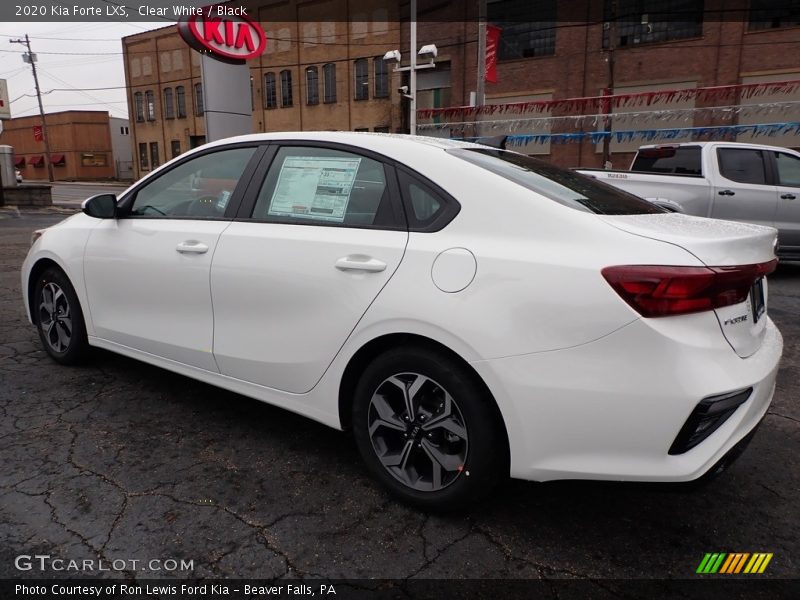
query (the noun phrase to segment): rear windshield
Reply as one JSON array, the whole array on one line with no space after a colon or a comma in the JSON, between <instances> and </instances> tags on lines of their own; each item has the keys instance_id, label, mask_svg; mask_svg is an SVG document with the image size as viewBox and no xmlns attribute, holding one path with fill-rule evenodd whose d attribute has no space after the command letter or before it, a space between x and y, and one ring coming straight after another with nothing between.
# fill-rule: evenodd
<instances>
[{"instance_id":1,"label":"rear windshield","mask_svg":"<svg viewBox=\"0 0 800 600\"><path fill-rule=\"evenodd\" d=\"M660 147L640 149L637 154L631 167L631 171L698 176L702 176L701 159L701 148L697 146L687 146L685 147Z\"/></svg>"},{"instance_id":2,"label":"rear windshield","mask_svg":"<svg viewBox=\"0 0 800 600\"><path fill-rule=\"evenodd\" d=\"M449 153L525 187L550 199L575 209L602 215L618 215L660 213L665 210L643 199L581 174L554 166L537 159L516 153L489 149L451 149Z\"/></svg>"}]
</instances>

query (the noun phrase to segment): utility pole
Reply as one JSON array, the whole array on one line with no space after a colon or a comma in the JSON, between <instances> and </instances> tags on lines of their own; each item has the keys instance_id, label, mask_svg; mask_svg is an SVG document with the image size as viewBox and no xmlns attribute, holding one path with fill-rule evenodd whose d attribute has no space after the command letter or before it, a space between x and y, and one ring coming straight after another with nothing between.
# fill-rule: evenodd
<instances>
[{"instance_id":1,"label":"utility pole","mask_svg":"<svg viewBox=\"0 0 800 600\"><path fill-rule=\"evenodd\" d=\"M608 63L608 86L604 91L603 96L611 96L614 92L614 52L616 39L616 23L617 13L615 0L611 0L611 11L609 27L609 40L607 61ZM604 131L606 134L603 139L602 156L603 164L603 168L610 169L610 145L612 125L612 99L608 98L603 100L604 124Z\"/></svg>"},{"instance_id":2,"label":"utility pole","mask_svg":"<svg viewBox=\"0 0 800 600\"><path fill-rule=\"evenodd\" d=\"M416 60L417 56L417 0L410 0L410 70L409 74L410 92L411 96L410 101L410 107L409 130L411 135L416 135L417 117L417 72Z\"/></svg>"},{"instance_id":3,"label":"utility pole","mask_svg":"<svg viewBox=\"0 0 800 600\"><path fill-rule=\"evenodd\" d=\"M39 109L42 122L42 129L43 139L45 146L45 161L47 168L49 181L53 183L54 179L53 165L52 166L47 124L42 102L41 94L35 62L37 57L32 53L28 34L26 34L24 39L10 40L10 43L24 44L27 48L27 54L23 54L23 60L30 63L32 69Z\"/></svg>"},{"instance_id":4,"label":"utility pole","mask_svg":"<svg viewBox=\"0 0 800 600\"><path fill-rule=\"evenodd\" d=\"M475 106L482 106L485 102L486 53L486 33L487 11L487 0L479 0L478 9L478 44L476 94Z\"/></svg>"}]
</instances>

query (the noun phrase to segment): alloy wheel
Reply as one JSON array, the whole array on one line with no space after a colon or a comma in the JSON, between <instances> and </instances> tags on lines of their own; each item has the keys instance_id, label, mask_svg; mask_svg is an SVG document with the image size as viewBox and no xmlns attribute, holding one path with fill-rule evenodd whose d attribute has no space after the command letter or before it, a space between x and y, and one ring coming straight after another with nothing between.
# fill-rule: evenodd
<instances>
[{"instance_id":1,"label":"alloy wheel","mask_svg":"<svg viewBox=\"0 0 800 600\"><path fill-rule=\"evenodd\" d=\"M57 353L63 353L68 349L71 341L73 328L69 302L66 295L60 286L53 282L47 282L42 289L39 307L39 325L50 348Z\"/></svg>"},{"instance_id":2,"label":"alloy wheel","mask_svg":"<svg viewBox=\"0 0 800 600\"><path fill-rule=\"evenodd\" d=\"M367 415L369 436L376 455L385 469L400 482L416 491L438 491L452 484L463 473L468 450L468 436L462 412L453 397L440 385L432 379L418 373L404 372L386 378L376 389L371 398Z\"/></svg>"}]
</instances>

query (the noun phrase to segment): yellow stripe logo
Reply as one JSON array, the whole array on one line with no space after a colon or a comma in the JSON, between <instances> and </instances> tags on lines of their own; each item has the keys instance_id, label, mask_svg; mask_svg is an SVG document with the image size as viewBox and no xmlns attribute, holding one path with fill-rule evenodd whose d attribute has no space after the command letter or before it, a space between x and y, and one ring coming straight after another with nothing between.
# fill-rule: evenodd
<instances>
[{"instance_id":1,"label":"yellow stripe logo","mask_svg":"<svg viewBox=\"0 0 800 600\"><path fill-rule=\"evenodd\" d=\"M773 553L706 553L696 571L699 574L760 574L764 573L773 556Z\"/></svg>"}]
</instances>

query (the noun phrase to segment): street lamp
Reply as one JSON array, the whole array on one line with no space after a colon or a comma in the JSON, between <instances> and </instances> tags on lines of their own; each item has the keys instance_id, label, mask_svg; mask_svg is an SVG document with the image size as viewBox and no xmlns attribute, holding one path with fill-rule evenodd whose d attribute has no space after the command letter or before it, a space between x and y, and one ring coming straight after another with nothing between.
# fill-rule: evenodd
<instances>
[{"instance_id":1,"label":"street lamp","mask_svg":"<svg viewBox=\"0 0 800 600\"><path fill-rule=\"evenodd\" d=\"M416 135L416 106L417 84L416 71L436 67L434 60L438 54L438 50L435 44L423 45L417 52L417 0L410 0L410 64L405 67L399 67L403 54L397 49L387 51L384 56L384 61L393 61L397 63L394 69L395 72L409 72L409 87L403 85L399 90L402 96L410 100L410 107L409 130L412 135ZM421 64L416 63L418 54L421 58L430 57L429 62Z\"/></svg>"}]
</instances>

